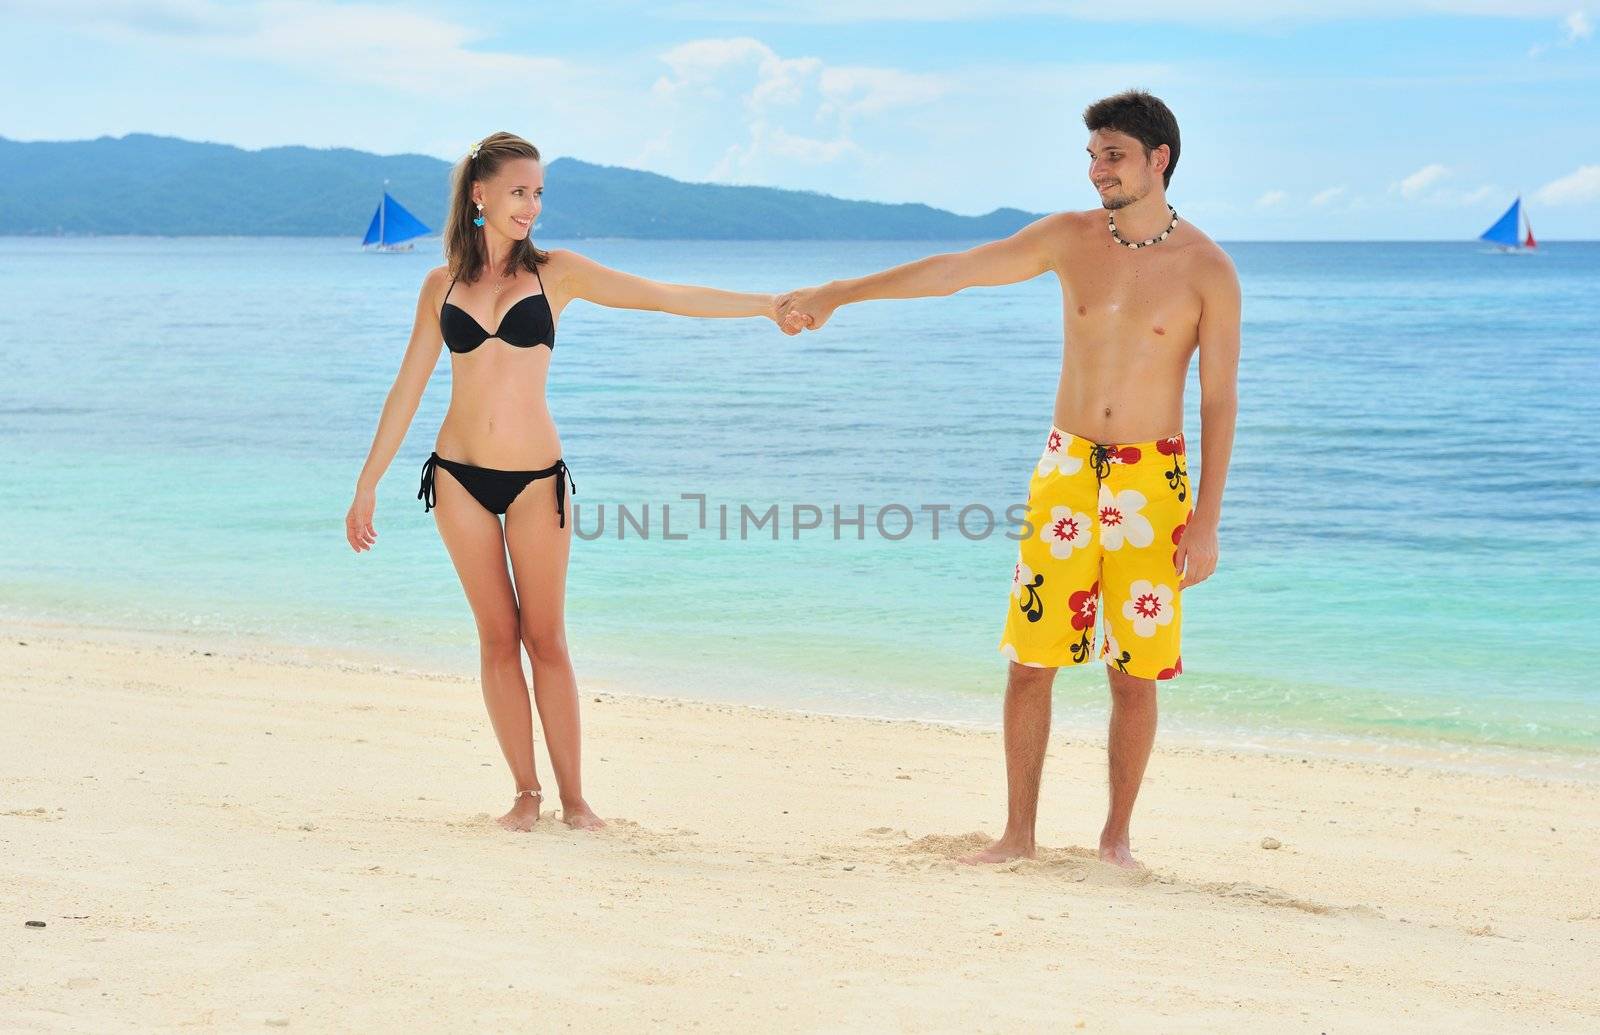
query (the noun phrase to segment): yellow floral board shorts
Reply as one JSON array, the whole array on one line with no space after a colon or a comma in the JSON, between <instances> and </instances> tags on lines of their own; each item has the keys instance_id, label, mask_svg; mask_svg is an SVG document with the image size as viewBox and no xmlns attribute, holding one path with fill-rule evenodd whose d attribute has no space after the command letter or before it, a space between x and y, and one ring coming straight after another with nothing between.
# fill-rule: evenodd
<instances>
[{"instance_id":1,"label":"yellow floral board shorts","mask_svg":"<svg viewBox=\"0 0 1600 1035\"><path fill-rule=\"evenodd\" d=\"M1184 436L1128 445L1097 444L1052 427L1030 482L1027 521L1031 534L1021 542L1011 587L1011 603L999 650L1013 662L1032 667L1063 667L1088 663L1095 655L1097 618L1106 627L1099 655L1105 663L1133 676L1161 680L1181 674L1180 632L1181 614L1177 546L1192 513Z\"/></svg>"}]
</instances>

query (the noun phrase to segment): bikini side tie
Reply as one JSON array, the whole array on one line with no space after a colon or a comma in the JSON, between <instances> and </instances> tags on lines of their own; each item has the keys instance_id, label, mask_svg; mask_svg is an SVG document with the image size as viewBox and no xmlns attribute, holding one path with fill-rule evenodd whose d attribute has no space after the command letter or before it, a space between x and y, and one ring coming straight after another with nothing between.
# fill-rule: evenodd
<instances>
[{"instance_id":1,"label":"bikini side tie","mask_svg":"<svg viewBox=\"0 0 1600 1035\"><path fill-rule=\"evenodd\" d=\"M417 498L425 502L425 513L432 509L436 504L434 487L438 456L434 451L425 462L422 469L421 482Z\"/></svg>"},{"instance_id":2,"label":"bikini side tie","mask_svg":"<svg viewBox=\"0 0 1600 1035\"><path fill-rule=\"evenodd\" d=\"M560 520L560 527L565 528L565 513L564 506L568 483L571 483L571 494L576 495L576 487L568 467L563 460L557 460L555 467L556 489L558 516Z\"/></svg>"}]
</instances>

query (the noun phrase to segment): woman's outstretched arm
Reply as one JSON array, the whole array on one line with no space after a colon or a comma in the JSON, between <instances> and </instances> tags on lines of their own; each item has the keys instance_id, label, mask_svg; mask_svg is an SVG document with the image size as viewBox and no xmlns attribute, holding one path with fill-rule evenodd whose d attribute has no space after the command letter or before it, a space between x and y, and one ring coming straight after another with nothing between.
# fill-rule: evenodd
<instances>
[{"instance_id":1,"label":"woman's outstretched arm","mask_svg":"<svg viewBox=\"0 0 1600 1035\"><path fill-rule=\"evenodd\" d=\"M372 524L377 486L402 444L443 346L437 319L437 308L449 278L447 268L439 267L429 272L420 290L412 332L396 378L386 398L367 459L358 477L355 496L346 518L347 539L354 550L370 549L377 536Z\"/></svg>"},{"instance_id":2,"label":"woman's outstretched arm","mask_svg":"<svg viewBox=\"0 0 1600 1035\"><path fill-rule=\"evenodd\" d=\"M608 307L662 312L689 317L714 318L762 317L770 319L788 334L795 334L799 330L789 330L778 316L775 296L771 294L736 292L700 286L658 282L608 268L575 252L562 250L552 254L561 267L560 289L571 298L579 298Z\"/></svg>"}]
</instances>

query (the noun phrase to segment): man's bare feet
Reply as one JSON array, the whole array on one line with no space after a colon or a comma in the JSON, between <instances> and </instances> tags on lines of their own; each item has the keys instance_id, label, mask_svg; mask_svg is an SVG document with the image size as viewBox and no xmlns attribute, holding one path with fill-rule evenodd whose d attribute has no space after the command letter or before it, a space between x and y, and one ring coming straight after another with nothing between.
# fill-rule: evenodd
<instances>
[{"instance_id":1,"label":"man's bare feet","mask_svg":"<svg viewBox=\"0 0 1600 1035\"><path fill-rule=\"evenodd\" d=\"M540 797L528 795L517 796L512 809L495 821L508 830L527 832L532 830L540 817Z\"/></svg>"},{"instance_id":2,"label":"man's bare feet","mask_svg":"<svg viewBox=\"0 0 1600 1035\"><path fill-rule=\"evenodd\" d=\"M1101 861L1131 870L1140 870L1148 868L1144 864L1132 856L1128 839L1125 837L1109 839L1102 837L1098 854Z\"/></svg>"},{"instance_id":3,"label":"man's bare feet","mask_svg":"<svg viewBox=\"0 0 1600 1035\"><path fill-rule=\"evenodd\" d=\"M1033 859L1036 854L1036 847L1031 841L1023 842L1019 840L1002 837L980 851L958 858L958 862L969 865L979 865L1006 862L1021 858Z\"/></svg>"},{"instance_id":4,"label":"man's bare feet","mask_svg":"<svg viewBox=\"0 0 1600 1035\"><path fill-rule=\"evenodd\" d=\"M563 801L562 816L563 821L570 827L581 830L593 830L602 828L606 825L602 819L595 814L585 801L581 800L570 804Z\"/></svg>"}]
</instances>

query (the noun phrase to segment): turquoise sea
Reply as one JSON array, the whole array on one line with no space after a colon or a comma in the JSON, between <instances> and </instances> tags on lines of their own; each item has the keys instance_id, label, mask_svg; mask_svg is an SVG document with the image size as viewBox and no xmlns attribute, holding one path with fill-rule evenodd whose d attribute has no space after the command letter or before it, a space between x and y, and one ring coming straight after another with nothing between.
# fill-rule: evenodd
<instances>
[{"instance_id":1,"label":"turquoise sea","mask_svg":"<svg viewBox=\"0 0 1600 1035\"><path fill-rule=\"evenodd\" d=\"M1163 685L1163 725L1228 739L1270 734L1531 747L1600 759L1600 626L1590 588L1600 567L1600 243L1552 243L1532 257L1494 257L1473 244L1228 243L1245 289L1240 425L1224 510L1220 571L1185 600L1184 677ZM562 319L550 397L577 485L580 528L592 534L604 505L607 534L575 544L569 588L569 630L582 684L887 716L996 721L1005 670L995 643L1007 603L1015 543L1000 532L970 540L951 527L961 507L1020 503L1049 420L1059 358L1060 306L1053 277L1018 286L846 309L819 334L787 339L764 321L698 321L573 304ZM0 615L341 649L402 664L476 672L474 626L445 552L414 493L449 395L446 358L380 491L377 550L357 557L343 541L342 516L408 333L422 272L438 262L436 241L409 255L364 255L347 239L9 239L0 239L0 441L7 459L0 524ZM887 266L964 242L549 242L646 277L774 291ZM1105 677L1093 666L1062 672L1057 707L1072 719L1102 722ZM780 536L738 537L740 505L760 514L778 503ZM832 507L865 508L866 536L832 534ZM824 526L793 537L793 506L817 506ZM618 504L650 531L617 536ZM703 531L685 494L704 494L711 519ZM1198 435L1198 383L1191 383L1188 434ZM935 540L927 506L948 505ZM718 534L720 506L730 507L730 537Z\"/></svg>"}]
</instances>

